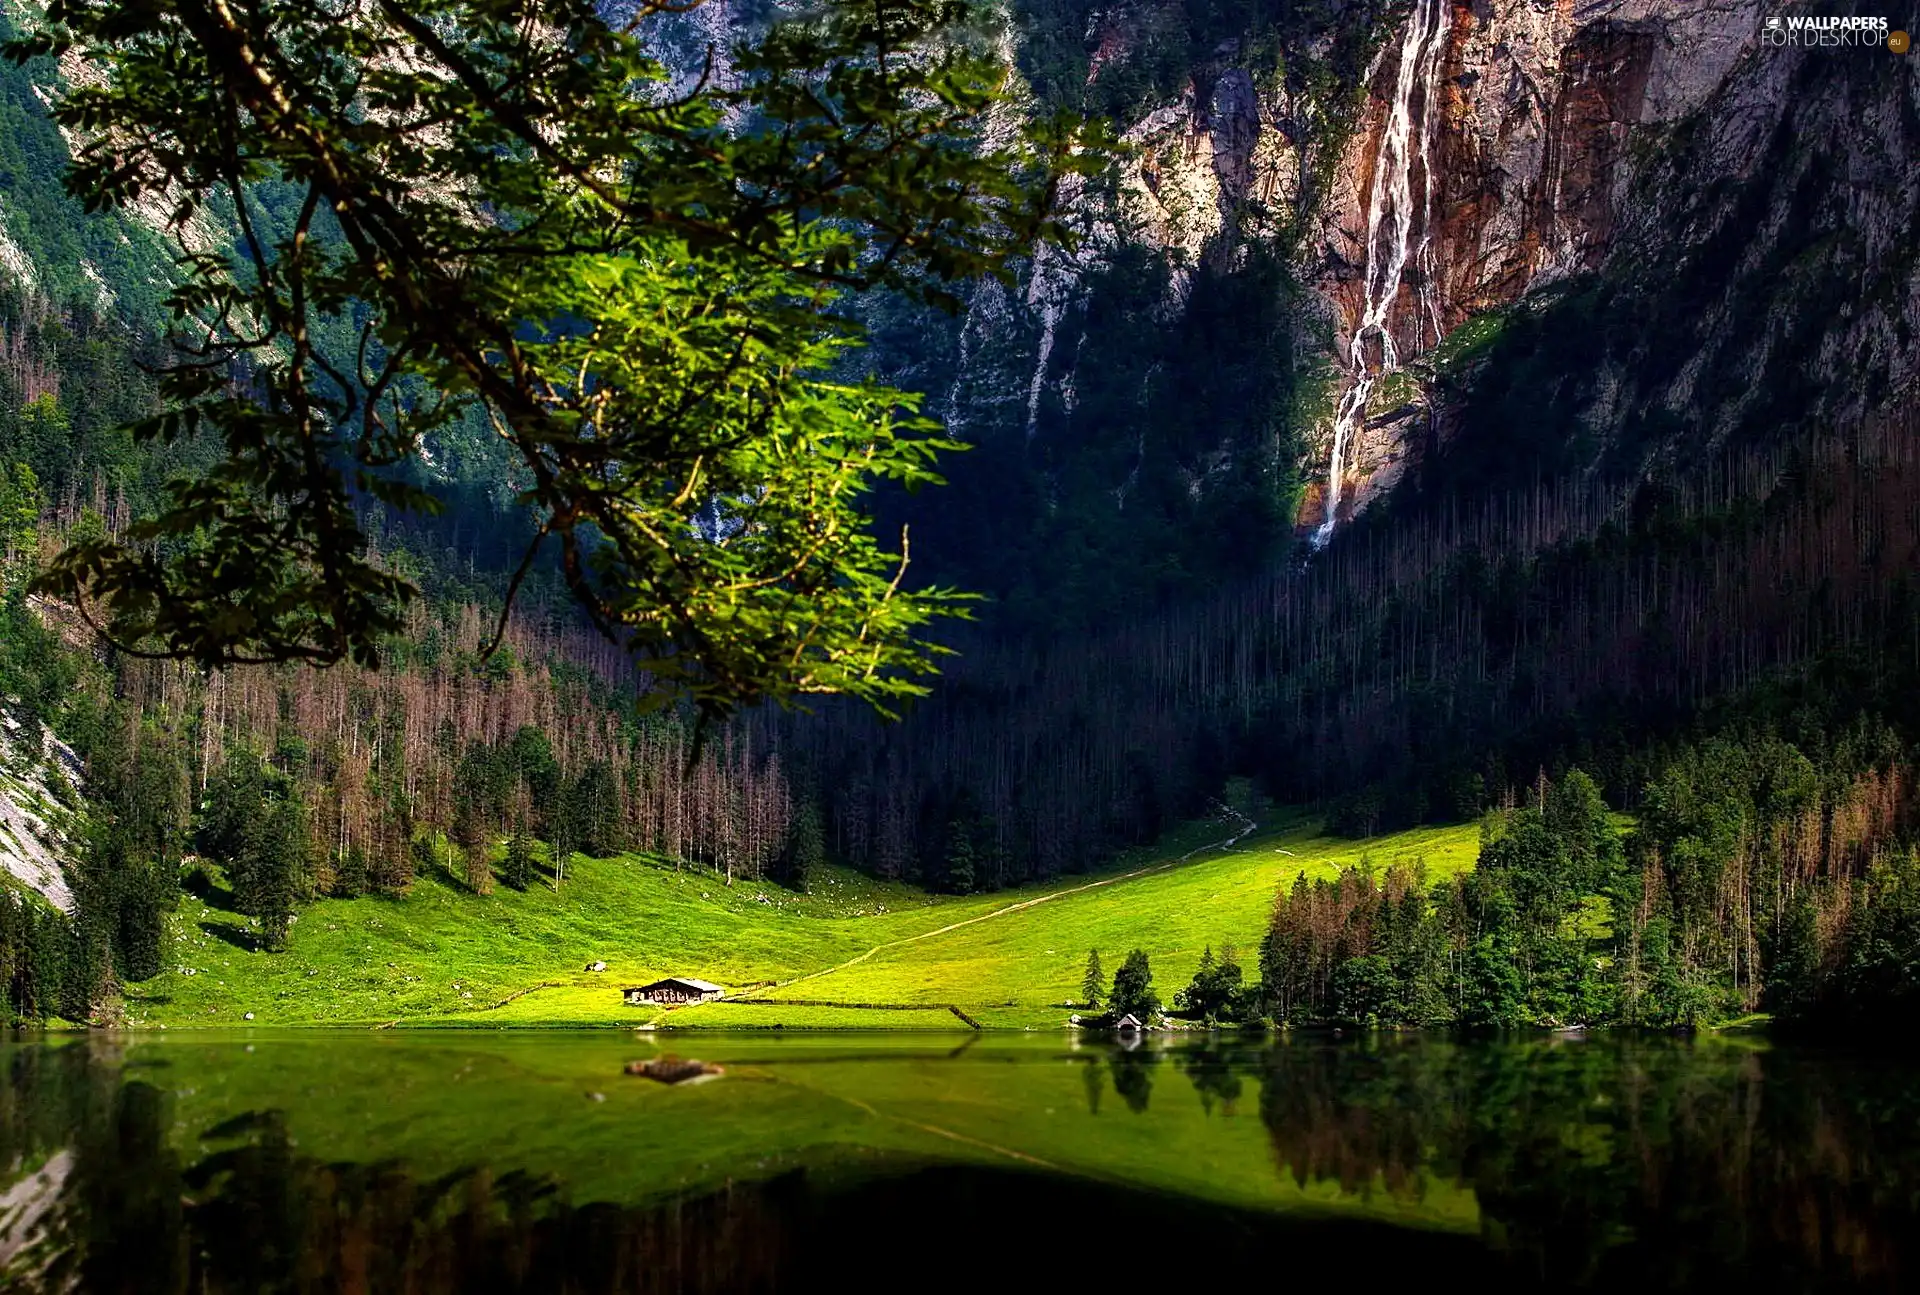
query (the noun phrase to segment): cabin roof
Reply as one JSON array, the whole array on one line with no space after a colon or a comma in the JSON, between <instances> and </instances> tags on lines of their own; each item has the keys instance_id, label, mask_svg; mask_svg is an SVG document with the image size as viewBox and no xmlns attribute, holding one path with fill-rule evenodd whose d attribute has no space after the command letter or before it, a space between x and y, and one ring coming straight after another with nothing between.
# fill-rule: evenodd
<instances>
[{"instance_id":1,"label":"cabin roof","mask_svg":"<svg viewBox=\"0 0 1920 1295\"><path fill-rule=\"evenodd\" d=\"M715 993L724 992L722 986L698 979L686 977L670 976L635 988L642 992L670 985L686 987L704 993L711 992Z\"/></svg>"}]
</instances>

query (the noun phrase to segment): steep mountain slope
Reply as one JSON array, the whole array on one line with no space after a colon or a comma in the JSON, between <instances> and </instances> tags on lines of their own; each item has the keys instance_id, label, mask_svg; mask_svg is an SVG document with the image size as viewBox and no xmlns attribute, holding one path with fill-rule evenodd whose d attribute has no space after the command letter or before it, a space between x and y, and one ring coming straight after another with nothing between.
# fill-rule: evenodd
<instances>
[{"instance_id":1,"label":"steep mountain slope","mask_svg":"<svg viewBox=\"0 0 1920 1295\"><path fill-rule=\"evenodd\" d=\"M1084 240L1074 254L1042 254L1018 289L982 288L956 332L915 332L882 349L881 361L945 397L940 411L978 447L953 465L954 493L906 513L927 537L929 560L1003 598L1008 624L1063 629L1205 590L1277 563L1293 535L1327 540L1335 522L1389 490L1436 435L1449 439L1460 426L1424 358L1464 324L1615 266L1660 267L1689 224L1676 204L1768 167L1765 117L1810 94L1839 122L1903 74L1885 51L1761 51L1759 0L1501 0L1287 6L1277 14L1165 3L1096 10L1034 4L1014 7L1015 50L1037 108L1056 101L1109 116L1132 150L1109 180L1076 193L1071 206ZM1882 138L1885 156L1900 156L1905 141ZM1591 433L1610 444L1621 427Z\"/></svg>"},{"instance_id":2,"label":"steep mountain slope","mask_svg":"<svg viewBox=\"0 0 1920 1295\"><path fill-rule=\"evenodd\" d=\"M1068 214L1081 239L1075 250L1041 252L1016 286L982 285L957 321L882 318L875 363L935 396L935 409L975 448L946 465L952 485L937 498L901 502L888 519L911 522L927 572L992 594L994 625L1025 631L1081 630L1206 592L1279 563L1292 540L1318 352L1311 301L1291 260L1338 165L1371 53L1387 31L1385 3L1254 5L1167 3L1107 7L1035 2L1010 6L1008 40L1023 81L1007 111L1032 113L1062 107L1106 117L1127 147L1112 173L1069 194Z\"/></svg>"},{"instance_id":3,"label":"steep mountain slope","mask_svg":"<svg viewBox=\"0 0 1920 1295\"><path fill-rule=\"evenodd\" d=\"M70 802L77 800L82 781L78 759L67 745L34 724L32 733L11 715L0 714L0 868L15 882L35 892L62 912L71 913L76 905L64 871L73 857L72 830L76 819Z\"/></svg>"},{"instance_id":4,"label":"steep mountain slope","mask_svg":"<svg viewBox=\"0 0 1920 1295\"><path fill-rule=\"evenodd\" d=\"M1422 3L1394 8L1356 83L1362 104L1310 239L1283 250L1249 242L1242 268L1192 282L1179 316L1134 318L1094 354L1110 366L1169 337L1218 372L1274 343L1256 313L1228 308L1222 327L1193 326L1264 273L1283 306L1284 426L1306 485L1300 532L1328 546L1302 567L1242 536L1254 573L1177 609L1142 615L1141 586L1088 636L971 641L945 687L902 731L880 731L851 718L791 738L828 770L839 848L880 868L938 872L949 842L984 832L995 865L1051 873L1157 831L1163 815L1195 813L1227 772L1259 773L1282 799L1338 795L1400 818L1474 811L1523 771L1580 762L1629 797L1646 777L1649 744L1752 702L1821 751L1867 712L1902 725L1917 537L1911 415L1890 409L1912 373L1916 291L1912 258L1917 65L1882 48L1768 46L1754 5ZM1086 491L1077 514L1056 494L1048 523L1105 539L1096 517L1114 518L1115 540L1072 551L1084 569L1131 572L1149 523L1133 514L1135 494ZM1074 415L1087 475L1138 462L1127 422ZM1325 531L1326 463L1342 413L1352 419L1339 522ZM1186 497L1221 504L1215 490L1259 480L1229 456ZM1173 252L1132 243L1108 263L1162 265ZM1016 536L1008 510L981 507L975 527ZM1075 381L1111 406L1126 403L1127 383ZM1104 281L1088 276L1086 314L1099 317ZM1043 420L1032 447L1064 443L1064 432ZM1211 411L1210 391L1190 391L1181 407ZM1259 514L1222 509L1259 535Z\"/></svg>"},{"instance_id":5,"label":"steep mountain slope","mask_svg":"<svg viewBox=\"0 0 1920 1295\"><path fill-rule=\"evenodd\" d=\"M1180 0L1098 7L1084 0L1014 0L982 30L1019 69L1006 117L1067 107L1107 117L1129 148L1113 173L1068 195L1079 248L1040 254L1016 286L982 285L954 320L877 304L874 366L931 396L931 407L977 448L952 462L949 492L889 506L887 520L914 524L920 573L994 595L996 623L1026 629L1084 628L1267 571L1299 536L1318 538L1392 487L1428 448L1515 421L1498 392L1523 384L1553 406L1516 461L1559 463L1562 448L1666 445L1680 423L1714 446L1799 413L1853 417L1884 402L1891 374L1911 366L1911 274L1899 232L1912 217L1910 63L1878 49L1762 49L1760 0L1322 0L1273 6ZM16 152L0 202L15 291L63 304L88 297L134 323L153 323L163 266L140 219L82 220L56 190L62 142L40 108L47 84L85 69L5 70ZM1504 352L1468 409L1442 339L1547 291L1572 300L1553 321L1529 327L1538 309L1518 312L1514 331L1569 349L1632 320L1639 345L1541 359L1575 371L1565 383ZM659 50L683 80L731 76L728 43L759 31L777 7L716 0L659 24ZM481 448L452 444L438 454L449 489L487 470Z\"/></svg>"},{"instance_id":6,"label":"steep mountain slope","mask_svg":"<svg viewBox=\"0 0 1920 1295\"><path fill-rule=\"evenodd\" d=\"M1331 534L1326 499L1358 508L1395 483L1424 426L1417 384L1385 381L1476 315L1602 265L1620 227L1646 208L1634 184L1668 130L1694 115L1750 52L1759 26L1757 0L1707 4L1686 0L1607 0L1578 4L1512 0L1475 4L1420 0L1404 20L1401 39L1375 62L1362 121L1343 151L1336 186L1317 216L1319 238L1304 271L1332 303L1338 352L1351 379L1331 429L1327 494L1310 502L1305 517Z\"/></svg>"},{"instance_id":7,"label":"steep mountain slope","mask_svg":"<svg viewBox=\"0 0 1920 1295\"><path fill-rule=\"evenodd\" d=\"M1699 113L1667 131L1620 191L1610 246L1592 274L1571 280L1519 311L1445 404L1440 437L1467 437L1485 449L1469 457L1477 480L1500 458L1544 472L1602 463L1619 472L1693 463L1728 446L1779 443L1789 432L1851 428L1900 400L1914 373L1920 327L1920 275L1911 234L1920 215L1920 64L1882 49L1750 47ZM1895 23L1920 19L1909 5Z\"/></svg>"},{"instance_id":8,"label":"steep mountain slope","mask_svg":"<svg viewBox=\"0 0 1920 1295\"><path fill-rule=\"evenodd\" d=\"M1421 0L1291 6L1276 16L1165 3L1096 11L1016 5L1014 46L1035 98L1107 113L1133 150L1109 181L1075 194L1080 250L1040 257L1019 289L982 288L956 331L887 338L880 359L928 388L977 450L952 465L956 490L906 513L927 538L928 561L1005 599L1005 623L1054 629L1096 622L1270 568L1293 535L1327 539L1331 496L1343 517L1381 497L1431 448L1463 440L1489 445L1462 458L1535 475L1599 461L1633 472L1658 455L1739 446L1810 418L1852 421L1883 405L1911 363L1915 290L1905 230L1913 220L1913 62L1879 47L1807 48L1762 45L1762 17L1832 12L1833 6L1733 0Z\"/></svg>"},{"instance_id":9,"label":"steep mountain slope","mask_svg":"<svg viewBox=\"0 0 1920 1295\"><path fill-rule=\"evenodd\" d=\"M1880 49L1765 46L1758 0L1309 0L1277 5L1186 0L1097 7L1083 0L1016 0L975 34L1007 51L1017 71L1004 118L1068 107L1106 116L1130 147L1111 173L1069 195L1078 248L1039 254L1014 285L983 284L952 319L884 300L865 303L873 366L915 390L975 449L950 461L950 488L881 502L882 525L912 525L914 576L991 595L940 693L897 729L839 711L741 730L735 760L820 801L829 849L876 871L961 887L1080 869L1203 809L1230 772L1258 774L1284 799L1324 796L1385 777L1412 786L1402 816L1475 812L1507 782L1505 761L1552 762L1589 737L1596 706L1620 779L1639 767L1623 752L1691 709L1845 647L1896 660L1909 538L1907 425L1866 417L1889 404L1914 360L1915 64ZM69 302L51 318L24 293L7 332L0 456L30 460L70 520L91 501L110 525L138 505L140 477L179 466L135 456L107 430L140 394L115 392L109 410L46 390L42 371L129 374L137 342ZM394 535L397 549L477 586L496 578L515 534L483 452L436 445L433 470L456 505L445 522ZM726 41L758 30L771 6L716 2L666 22L660 50L682 79L730 75ZM1864 463L1877 477L1822 494L1809 483ZM51 181L15 175L9 212Z\"/></svg>"}]
</instances>

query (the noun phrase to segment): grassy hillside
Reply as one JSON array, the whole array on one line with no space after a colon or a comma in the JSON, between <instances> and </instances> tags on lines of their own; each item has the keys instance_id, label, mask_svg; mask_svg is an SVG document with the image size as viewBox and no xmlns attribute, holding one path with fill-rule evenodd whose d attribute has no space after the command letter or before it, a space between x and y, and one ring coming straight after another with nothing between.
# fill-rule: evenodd
<instances>
[{"instance_id":1,"label":"grassy hillside","mask_svg":"<svg viewBox=\"0 0 1920 1295\"><path fill-rule=\"evenodd\" d=\"M1226 854L1198 847L1221 835L1218 825L1195 825L1154 851L1123 859L1109 872L988 895L938 897L832 870L804 897L759 882L727 886L711 871L680 870L637 856L578 861L559 894L546 885L477 897L446 873L422 878L406 899L325 900L303 911L283 954L255 953L245 919L190 894L171 919L169 968L127 994L130 1025L232 1026L252 1012L254 1025L374 1024L632 1026L965 1028L953 1007L988 1028L1058 1026L1066 1021L1090 947L1099 947L1110 969L1134 946L1149 951L1163 997L1186 982L1206 945L1234 942L1251 953L1276 887L1299 872L1328 876L1347 864L1423 861L1436 878L1470 867L1479 843L1474 826L1426 829L1361 841L1328 837L1311 821L1297 820L1251 836ZM666 974L703 976L745 999L667 1011L623 1007L618 989ZM604 974L582 970L598 959L609 964Z\"/></svg>"}]
</instances>

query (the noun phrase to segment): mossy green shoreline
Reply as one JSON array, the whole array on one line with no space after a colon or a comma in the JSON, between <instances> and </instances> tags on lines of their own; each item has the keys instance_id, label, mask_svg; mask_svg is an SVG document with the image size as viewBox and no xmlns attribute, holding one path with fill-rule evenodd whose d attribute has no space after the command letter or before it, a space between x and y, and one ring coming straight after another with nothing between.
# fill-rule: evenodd
<instances>
[{"instance_id":1,"label":"mossy green shoreline","mask_svg":"<svg viewBox=\"0 0 1920 1295\"><path fill-rule=\"evenodd\" d=\"M558 892L548 883L478 895L447 873L422 877L402 899L324 899L303 910L282 953L257 952L247 920L190 893L170 918L162 973L125 991L125 1025L136 1028L312 1026L526 1028L1038 1029L1068 1025L1090 947L1112 967L1133 947L1147 951L1163 997L1187 982L1207 945L1237 944L1251 959L1277 888L1300 873L1330 877L1346 866L1423 865L1434 880L1471 868L1480 841L1475 825L1427 828L1364 840L1329 837L1316 821L1295 818L1254 833L1222 852L1220 824L1195 825L1102 871L1015 890L948 898L834 868L822 872L807 895L635 855L576 860ZM624 1006L621 989L667 975L696 976L726 986L728 1000L674 1009Z\"/></svg>"}]
</instances>

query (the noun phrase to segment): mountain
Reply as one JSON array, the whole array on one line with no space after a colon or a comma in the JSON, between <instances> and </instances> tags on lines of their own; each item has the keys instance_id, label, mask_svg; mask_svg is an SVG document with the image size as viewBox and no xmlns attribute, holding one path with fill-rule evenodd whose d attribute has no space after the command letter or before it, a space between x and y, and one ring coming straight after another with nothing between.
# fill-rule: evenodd
<instances>
[{"instance_id":1,"label":"mountain","mask_svg":"<svg viewBox=\"0 0 1920 1295\"><path fill-rule=\"evenodd\" d=\"M1910 403L1920 297L1910 233L1920 226L1920 81L1885 35L1920 12L1734 0L1010 0L949 37L999 50L1012 68L996 131L1060 109L1104 118L1122 144L1111 166L1061 194L1073 238L968 291L951 314L879 292L852 305L871 342L850 365L915 391L970 449L944 459L945 489L877 495L876 525L912 533L911 580L985 593L934 690L895 724L845 703L706 726L675 712L635 713L647 681L570 615L549 571L532 571L500 655L477 655L528 530L483 427L436 433L418 475L450 504L441 518L368 517L378 552L426 591L382 668L190 670L95 649L66 612L26 600L23 577L45 544L128 525L166 477L206 465L209 445L134 446L122 427L156 404L148 372L164 281L151 210L88 217L57 189L65 143L43 112L50 87L86 67L0 67L0 103L15 128L0 160L0 688L8 724L0 808L9 871L71 913L0 894L0 977L17 1012L94 1017L120 987L161 978L195 1012L237 1008L220 977L188 994L166 948L333 951L336 990L387 999L425 978L369 976L352 951L455 920L481 993L517 1003L546 936L595 940L649 918L645 957L664 970L712 904L773 944L755 974L842 967L830 1012L865 1002L967 1005L910 993L846 930L830 956L796 962L777 937L808 878L878 896L1081 887L1057 882L1209 815L1242 823L1270 802L1301 807L1346 839L1442 823L1449 881L1356 865L1266 904L1281 872L1232 887L1234 938L1270 912L1252 1015L1278 1019L1679 1024L1756 1010L1860 1020L1910 996L1920 870L1908 859L1920 808L1920 416ZM736 76L734 41L753 41L781 6L721 0L645 20L678 89ZM1219 895L1170 858L1165 882L1097 893L1113 931L1188 929ZM1020 923L1058 992L1079 962L1080 903ZM969 924L981 957L1017 981L1036 964ZM293 959L260 958L258 984L299 1000ZM1181 971L1202 965L1186 939L1153 947Z\"/></svg>"},{"instance_id":2,"label":"mountain","mask_svg":"<svg viewBox=\"0 0 1920 1295\"><path fill-rule=\"evenodd\" d=\"M920 330L904 380L926 382L977 449L951 463L954 488L903 507L927 567L996 595L942 689L896 730L851 715L793 729L789 740L828 774L838 848L878 869L938 873L953 840L1015 876L1078 867L1204 806L1229 771L1255 775L1275 797L1361 806L1360 822L1472 813L1533 770L1582 762L1631 800L1658 748L1701 724L1794 722L1797 740L1823 750L1863 714L1901 716L1917 550L1911 420L1901 400L1914 360L1915 65L1879 45L1768 45L1754 3L1303 4L1232 17L1179 5L1096 15L1021 10L1019 63L1035 95L1106 107L1139 151L1074 200L1085 238L1074 256L1042 256L1018 291L978 295L957 338ZM883 325L882 360L906 351Z\"/></svg>"},{"instance_id":3,"label":"mountain","mask_svg":"<svg viewBox=\"0 0 1920 1295\"><path fill-rule=\"evenodd\" d=\"M1854 421L1884 405L1913 362L1912 254L1912 65L1880 48L1765 48L1758 1L1620 0L1419 3L1295 5L1227 17L1199 6L1143 5L1072 16L1041 7L1017 10L1018 62L1037 98L1108 113L1135 151L1108 181L1074 195L1079 252L1042 255L1019 291L981 290L955 337L921 338L902 376L925 379L979 450L954 473L1019 484L1033 539L1027 576L1072 594L1096 583L1085 548L1142 571L1147 589L1193 591L1276 561L1288 527L1303 538L1323 531L1331 494L1343 519L1392 488L1434 448L1462 446L1461 459L1501 459L1542 476L1604 462L1630 472L1660 458L1756 442L1811 419ZM1045 61L1084 16L1085 74ZM1463 374L1458 354L1511 327L1498 355ZM1101 614L1138 609L1138 586L1088 597ZM1365 406L1343 411L1363 367L1373 373ZM1029 620L1019 575L996 585ZM1512 405L1517 387L1535 414L1526 427Z\"/></svg>"},{"instance_id":4,"label":"mountain","mask_svg":"<svg viewBox=\"0 0 1920 1295\"><path fill-rule=\"evenodd\" d=\"M1760 5L1621 0L1616 3L1455 5L1446 0L1421 0L1407 17L1398 44L1384 49L1369 79L1367 107L1340 160L1338 185L1321 210L1311 276L1334 309L1336 344L1344 369L1414 367L1461 327L1543 291L1607 269L1619 244L1645 231L1666 187L1655 174L1675 133L1692 126L1751 60ZM1417 381L1397 383L1331 433L1346 439L1332 496L1359 507L1400 479L1409 459L1425 447L1433 402ZM1714 160L1738 168L1747 160L1723 150ZM1325 525L1324 495L1306 510Z\"/></svg>"},{"instance_id":5,"label":"mountain","mask_svg":"<svg viewBox=\"0 0 1920 1295\"><path fill-rule=\"evenodd\" d=\"M882 297L861 303L871 369L916 391L972 449L947 461L948 488L879 500L880 525L912 528L915 578L989 595L940 689L898 727L828 705L814 716L750 719L736 734L741 769L780 759L779 804L816 802L827 847L869 869L944 884L954 858L982 885L1084 867L1205 807L1237 772L1283 800L1388 804L1399 819L1474 813L1535 768L1583 760L1630 798L1655 744L1764 685L1794 684L1838 652L1866 653L1873 696L1891 693L1911 550L1909 425L1898 412L1914 349L1915 65L1881 47L1770 45L1765 20L1838 12L1837 6L1729 0L1172 0L1101 6L1082 0L1011 0L962 36L1003 50L1014 70L1001 122L1063 108L1105 117L1126 146L1112 169L1065 194L1076 245L1039 251L1012 284L982 283L951 317ZM138 454L112 430L151 398L138 377L156 281L140 216L85 219L56 192L60 139L39 108L47 79L86 70L7 67L0 80L19 125L0 210L15 269L0 355L0 458L28 462L66 525L89 511L118 526L161 474L191 466L191 449ZM445 520L393 526L387 540L446 592L444 622L474 615L523 537L483 436L434 445L432 482L455 503ZM682 85L733 75L729 41L754 37L779 6L716 0L657 23L658 50ZM505 749L514 734L475 721L458 737ZM746 854L772 859L768 828ZM1825 535L1877 536L1836 550Z\"/></svg>"}]
</instances>

